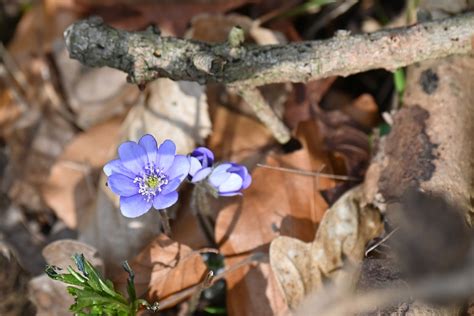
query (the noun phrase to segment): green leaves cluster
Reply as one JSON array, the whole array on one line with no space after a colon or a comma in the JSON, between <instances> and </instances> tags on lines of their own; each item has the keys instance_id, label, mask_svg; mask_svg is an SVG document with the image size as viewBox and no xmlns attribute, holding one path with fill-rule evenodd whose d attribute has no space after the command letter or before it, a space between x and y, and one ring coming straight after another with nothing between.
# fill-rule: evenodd
<instances>
[{"instance_id":1,"label":"green leaves cluster","mask_svg":"<svg viewBox=\"0 0 474 316\"><path fill-rule=\"evenodd\" d=\"M75 303L70 306L70 310L76 315L111 315L116 316L135 315L140 307L155 311L158 311L158 303L151 305L146 301L142 299L137 299L134 283L134 273L126 261L123 266L129 275L127 282L128 299L122 294L114 289L113 283L109 280L103 278L90 262L86 260L82 254L76 254L72 257L77 267L78 271L74 270L70 265L67 269L68 273L58 273L61 269L55 266L46 266L45 273L53 279L71 285L67 287L68 292L74 297Z\"/></svg>"}]
</instances>

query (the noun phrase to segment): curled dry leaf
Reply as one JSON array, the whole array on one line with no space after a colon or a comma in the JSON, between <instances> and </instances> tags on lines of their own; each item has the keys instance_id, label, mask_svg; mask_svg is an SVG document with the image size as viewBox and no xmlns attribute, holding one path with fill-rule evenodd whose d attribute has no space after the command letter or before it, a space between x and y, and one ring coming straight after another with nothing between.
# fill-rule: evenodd
<instances>
[{"instance_id":1,"label":"curled dry leaf","mask_svg":"<svg viewBox=\"0 0 474 316\"><path fill-rule=\"evenodd\" d=\"M53 209L57 216L63 220L68 227L73 228L77 227L79 220L85 215L88 208L90 208L96 197L96 190L97 174L102 166L111 158L111 155L118 141L118 134L121 122L121 118L116 118L92 128L86 132L78 134L66 148L53 166L47 181L43 184L41 189L42 195L47 205Z\"/></svg>"},{"instance_id":2,"label":"curled dry leaf","mask_svg":"<svg viewBox=\"0 0 474 316\"><path fill-rule=\"evenodd\" d=\"M37 315L45 316L50 315L59 316L63 316L71 315L69 308L74 302L73 296L69 295L66 289L67 285L61 282L53 280L44 273L30 280L28 287L28 294L30 299L36 307L37 311ZM43 254L48 264L57 266L65 269L69 266L76 267L71 258L75 253L81 253L96 267L103 272L104 264L97 251L94 247L74 240L59 240L50 244L43 249Z\"/></svg>"},{"instance_id":3,"label":"curled dry leaf","mask_svg":"<svg viewBox=\"0 0 474 316\"><path fill-rule=\"evenodd\" d=\"M76 254L83 254L86 259L95 267L104 274L104 264L98 253L97 249L89 245L75 240L69 239L64 239L62 240L58 240L49 244L43 249L42 254L46 261L50 265L54 265L62 268L66 268L69 266L75 267L75 264L71 257Z\"/></svg>"},{"instance_id":4,"label":"curled dry leaf","mask_svg":"<svg viewBox=\"0 0 474 316\"><path fill-rule=\"evenodd\" d=\"M123 128L127 139L137 140L143 135L148 133L154 135L159 143L168 138L172 139L176 145L177 150L181 153L187 154L193 150L196 144L202 144L211 131L211 124L208 112L207 98L203 87L194 82L189 82L181 81L177 82L169 79L161 78L148 84L144 103L134 107L128 115Z\"/></svg>"},{"instance_id":5,"label":"curled dry leaf","mask_svg":"<svg viewBox=\"0 0 474 316\"><path fill-rule=\"evenodd\" d=\"M314 291L320 290L328 279L337 285L349 285L356 280L355 269L347 268L359 264L363 259L365 246L367 242L380 234L383 227L379 212L369 207L361 208L360 204L362 189L358 186L345 193L325 214L318 228L315 239L312 243L305 243L298 239L286 237L279 237L272 242L270 248L270 263L289 306L292 310L299 305L305 296Z\"/></svg>"},{"instance_id":6,"label":"curled dry leaf","mask_svg":"<svg viewBox=\"0 0 474 316\"><path fill-rule=\"evenodd\" d=\"M139 94L137 87L126 82L126 74L115 69L105 67L99 68L92 68L81 65L78 61L71 59L65 47L57 45L53 51L55 60L59 73L62 87L68 104L75 116L75 123L81 128L86 129L105 121L115 116L124 114L130 105L134 104L138 98Z\"/></svg>"},{"instance_id":7,"label":"curled dry leaf","mask_svg":"<svg viewBox=\"0 0 474 316\"><path fill-rule=\"evenodd\" d=\"M218 159L243 162L248 166L254 166L257 162L263 160L265 155L275 142L272 136L269 132L262 124L255 120L244 115L236 113L220 105L215 101L215 106L213 113L213 132L209 138L208 145L213 151Z\"/></svg>"},{"instance_id":8,"label":"curled dry leaf","mask_svg":"<svg viewBox=\"0 0 474 316\"><path fill-rule=\"evenodd\" d=\"M270 242L275 238L281 235L291 236L307 241L313 240L316 227L328 206L318 191L335 185L333 180L305 176L262 168L258 168L252 173L253 183L244 193L243 199L236 199L233 204L228 205L221 210L217 219L215 237L223 255L227 256L226 265L231 266L252 252L267 252ZM228 283L228 310L230 315L246 314L251 315L266 315L283 313L285 306L284 301L275 284L273 274L270 269L268 263L262 263L255 267L243 269L230 275L226 278ZM321 136L314 120L300 124L297 135L303 146L301 150L288 154L275 154L269 155L265 163L270 166L294 168L317 171L329 164L328 156L321 148Z\"/></svg>"},{"instance_id":9,"label":"curled dry leaf","mask_svg":"<svg viewBox=\"0 0 474 316\"><path fill-rule=\"evenodd\" d=\"M162 233L158 236L129 263L135 273L135 280L137 295L140 296L146 293L149 298L153 300L157 300L165 298L172 294L198 284L207 272L207 268L199 252L193 250L187 246L172 240ZM115 279L117 286L125 288L127 275L123 272Z\"/></svg>"}]
</instances>

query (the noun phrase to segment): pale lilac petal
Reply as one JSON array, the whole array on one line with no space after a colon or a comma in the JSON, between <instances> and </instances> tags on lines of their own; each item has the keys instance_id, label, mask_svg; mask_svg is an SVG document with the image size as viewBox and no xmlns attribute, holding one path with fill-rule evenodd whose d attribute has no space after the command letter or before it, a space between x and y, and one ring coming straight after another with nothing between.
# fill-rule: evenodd
<instances>
[{"instance_id":1,"label":"pale lilac petal","mask_svg":"<svg viewBox=\"0 0 474 316\"><path fill-rule=\"evenodd\" d=\"M104 165L103 169L104 173L108 176L115 173L123 174L131 178L135 177L135 176L131 171L124 167L119 158L111 161Z\"/></svg>"},{"instance_id":2,"label":"pale lilac petal","mask_svg":"<svg viewBox=\"0 0 474 316\"><path fill-rule=\"evenodd\" d=\"M208 167L212 166L214 160L214 156L213 152L209 149L205 147L197 147L191 154L191 156L196 157L200 162L203 168L204 167Z\"/></svg>"},{"instance_id":3,"label":"pale lilac petal","mask_svg":"<svg viewBox=\"0 0 474 316\"><path fill-rule=\"evenodd\" d=\"M224 173L228 171L226 170L232 167L232 164L230 163L224 163L219 165L213 169L213 174Z\"/></svg>"},{"instance_id":4,"label":"pale lilac petal","mask_svg":"<svg viewBox=\"0 0 474 316\"><path fill-rule=\"evenodd\" d=\"M227 172L234 173L238 174L242 179L245 179L247 177L248 171L246 167L245 166L233 163L232 162L232 167L227 170Z\"/></svg>"},{"instance_id":5,"label":"pale lilac petal","mask_svg":"<svg viewBox=\"0 0 474 316\"><path fill-rule=\"evenodd\" d=\"M176 155L173 162L172 166L165 172L169 179L179 178L182 181L189 173L190 167L190 163L187 157L182 155Z\"/></svg>"},{"instance_id":6,"label":"pale lilac petal","mask_svg":"<svg viewBox=\"0 0 474 316\"><path fill-rule=\"evenodd\" d=\"M111 190L116 194L120 196L124 196L126 197L138 194L138 187L136 183L133 183L133 179L130 178L122 174L116 173L117 174L112 174L108 179L108 184Z\"/></svg>"},{"instance_id":7,"label":"pale lilac petal","mask_svg":"<svg viewBox=\"0 0 474 316\"><path fill-rule=\"evenodd\" d=\"M130 141L121 144L118 149L119 156L122 163L125 167L134 173L137 174L141 173L148 162L147 155L145 149L136 143Z\"/></svg>"},{"instance_id":8,"label":"pale lilac petal","mask_svg":"<svg viewBox=\"0 0 474 316\"><path fill-rule=\"evenodd\" d=\"M197 158L190 156L192 157L188 157L190 165L189 175L194 176L196 172L203 168L200 162Z\"/></svg>"},{"instance_id":9,"label":"pale lilac petal","mask_svg":"<svg viewBox=\"0 0 474 316\"><path fill-rule=\"evenodd\" d=\"M243 194L239 191L233 191L235 192L219 193L219 196L232 196L241 195Z\"/></svg>"},{"instance_id":10,"label":"pale lilac petal","mask_svg":"<svg viewBox=\"0 0 474 316\"><path fill-rule=\"evenodd\" d=\"M152 135L148 134L142 136L139 141L138 143L144 148L147 154L149 163L150 162L155 163L157 159L158 151L157 143L155 139Z\"/></svg>"},{"instance_id":11,"label":"pale lilac petal","mask_svg":"<svg viewBox=\"0 0 474 316\"><path fill-rule=\"evenodd\" d=\"M205 168L201 169L192 177L191 182L195 183L201 181L207 177L212 171L212 168L208 167L209 168Z\"/></svg>"},{"instance_id":12,"label":"pale lilac petal","mask_svg":"<svg viewBox=\"0 0 474 316\"><path fill-rule=\"evenodd\" d=\"M237 174L234 173L230 175L230 176L227 180L218 187L218 191L222 193L226 193L240 190L242 186L243 181L241 177Z\"/></svg>"},{"instance_id":13,"label":"pale lilac petal","mask_svg":"<svg viewBox=\"0 0 474 316\"><path fill-rule=\"evenodd\" d=\"M247 173L245 178L243 179L242 188L243 189L245 189L249 187L252 181L252 179L251 175Z\"/></svg>"},{"instance_id":14,"label":"pale lilac petal","mask_svg":"<svg viewBox=\"0 0 474 316\"><path fill-rule=\"evenodd\" d=\"M147 201L147 197L138 194L128 197L120 197L120 206L121 212L125 217L134 218L142 215L146 213L152 206L152 201Z\"/></svg>"},{"instance_id":15,"label":"pale lilac petal","mask_svg":"<svg viewBox=\"0 0 474 316\"><path fill-rule=\"evenodd\" d=\"M167 208L173 205L177 202L178 198L178 193L175 191L165 195L161 194L159 194L154 198L153 203L154 208L158 210Z\"/></svg>"},{"instance_id":16,"label":"pale lilac petal","mask_svg":"<svg viewBox=\"0 0 474 316\"><path fill-rule=\"evenodd\" d=\"M173 163L174 157L175 159L176 148L175 143L170 140L166 140L159 146L158 151L158 155L157 160L156 162L158 167L165 172L168 170Z\"/></svg>"},{"instance_id":17,"label":"pale lilac petal","mask_svg":"<svg viewBox=\"0 0 474 316\"><path fill-rule=\"evenodd\" d=\"M230 175L231 174L226 171L233 165L229 163L225 163L220 165L219 165L215 168L213 170L211 174L208 179L211 184L215 187L217 187L227 180L230 176Z\"/></svg>"},{"instance_id":18,"label":"pale lilac petal","mask_svg":"<svg viewBox=\"0 0 474 316\"><path fill-rule=\"evenodd\" d=\"M178 188L182 181L180 178L174 178L166 185L160 193L161 194L165 195L171 192L176 190Z\"/></svg>"}]
</instances>

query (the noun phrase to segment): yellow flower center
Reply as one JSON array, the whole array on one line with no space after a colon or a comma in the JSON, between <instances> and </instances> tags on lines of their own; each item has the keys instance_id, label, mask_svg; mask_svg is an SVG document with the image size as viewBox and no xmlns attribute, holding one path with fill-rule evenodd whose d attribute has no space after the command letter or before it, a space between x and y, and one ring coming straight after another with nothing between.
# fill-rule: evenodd
<instances>
[{"instance_id":1,"label":"yellow flower center","mask_svg":"<svg viewBox=\"0 0 474 316\"><path fill-rule=\"evenodd\" d=\"M151 175L153 176L149 176L146 180L146 183L149 188L154 189L159 185L161 184L161 180L158 176L154 175Z\"/></svg>"}]
</instances>

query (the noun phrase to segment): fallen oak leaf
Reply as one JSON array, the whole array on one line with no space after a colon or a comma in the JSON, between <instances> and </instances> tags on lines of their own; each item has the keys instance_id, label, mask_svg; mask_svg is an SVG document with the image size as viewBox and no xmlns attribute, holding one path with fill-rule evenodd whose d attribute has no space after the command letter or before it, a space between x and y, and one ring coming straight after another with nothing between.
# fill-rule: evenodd
<instances>
[{"instance_id":1,"label":"fallen oak leaf","mask_svg":"<svg viewBox=\"0 0 474 316\"><path fill-rule=\"evenodd\" d=\"M255 251L267 252L270 242L281 234L309 241L314 238L315 229L328 206L318 191L336 185L333 179L311 177L260 168L252 172L253 184L244 192L244 198L224 207L217 216L215 238L225 259L226 266L231 266L237 261ZM261 315L282 313L286 305L276 285L273 274L268 263L261 263L256 267L243 269L227 277L228 293L228 311L230 315L245 314L256 314ZM315 121L308 121L300 124L296 134L304 148L289 154L272 154L267 157L265 164L278 167L282 166L308 170L319 170L324 166L330 165L328 155L322 148L322 139Z\"/></svg>"},{"instance_id":2,"label":"fallen oak leaf","mask_svg":"<svg viewBox=\"0 0 474 316\"><path fill-rule=\"evenodd\" d=\"M159 301L164 298L188 288L199 283L207 273L207 267L204 262L199 251L194 251L186 245L177 242L171 239L164 234L160 234L132 260L129 263L135 273L135 281L137 296L141 296L146 293L147 297L151 300ZM114 283L120 288L125 288L127 275L125 272L118 273Z\"/></svg>"},{"instance_id":3,"label":"fallen oak leaf","mask_svg":"<svg viewBox=\"0 0 474 316\"><path fill-rule=\"evenodd\" d=\"M69 228L76 228L78 224L79 219L84 216L84 212L94 201L96 197L95 191L96 187L97 173L110 158L113 147L118 141L118 135L122 118L115 118L98 125L85 132L78 134L68 145L52 167L46 182L42 185L41 190L42 196L49 207L51 207L57 216L64 221Z\"/></svg>"},{"instance_id":4,"label":"fallen oak leaf","mask_svg":"<svg viewBox=\"0 0 474 316\"><path fill-rule=\"evenodd\" d=\"M272 241L270 248L270 262L289 307L293 309L299 305L305 296L314 291L320 290L328 279L337 285L347 285L356 280L355 269L348 269L348 265L353 266L359 264L363 258L366 243L380 234L383 226L379 212L369 207L361 208L360 203L363 193L360 185L345 193L325 214L319 226L315 239L312 243L305 243L298 239L287 237L279 237Z\"/></svg>"}]
</instances>

